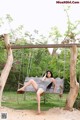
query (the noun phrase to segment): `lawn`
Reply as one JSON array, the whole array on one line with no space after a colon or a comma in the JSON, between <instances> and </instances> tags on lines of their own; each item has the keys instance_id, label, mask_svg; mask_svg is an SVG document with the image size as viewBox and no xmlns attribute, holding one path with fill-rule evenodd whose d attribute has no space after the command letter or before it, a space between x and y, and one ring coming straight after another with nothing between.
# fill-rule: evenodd
<instances>
[{"instance_id":1,"label":"lawn","mask_svg":"<svg viewBox=\"0 0 80 120\"><path fill-rule=\"evenodd\" d=\"M31 110L29 109L34 110L32 109L36 110L37 108L36 93L33 93L29 92L24 95L25 94L18 94L15 92L6 92L4 91L3 95L2 106L5 106L10 108L19 109L26 109ZM54 107L64 107L65 105L66 98L67 94L63 94L63 97L60 98L58 94L46 94L45 97L46 100L45 105L43 100L44 98L42 95L41 100L41 110L47 110Z\"/></svg>"}]
</instances>

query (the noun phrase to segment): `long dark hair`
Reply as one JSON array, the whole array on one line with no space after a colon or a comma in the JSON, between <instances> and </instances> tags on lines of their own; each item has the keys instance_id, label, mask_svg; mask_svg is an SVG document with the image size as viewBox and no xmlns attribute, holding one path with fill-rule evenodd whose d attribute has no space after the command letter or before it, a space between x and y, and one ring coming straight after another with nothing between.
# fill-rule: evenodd
<instances>
[{"instance_id":1,"label":"long dark hair","mask_svg":"<svg viewBox=\"0 0 80 120\"><path fill-rule=\"evenodd\" d=\"M48 70L46 72L46 77L48 78L47 74L48 74L49 71L51 75L52 78L53 76L52 71Z\"/></svg>"}]
</instances>

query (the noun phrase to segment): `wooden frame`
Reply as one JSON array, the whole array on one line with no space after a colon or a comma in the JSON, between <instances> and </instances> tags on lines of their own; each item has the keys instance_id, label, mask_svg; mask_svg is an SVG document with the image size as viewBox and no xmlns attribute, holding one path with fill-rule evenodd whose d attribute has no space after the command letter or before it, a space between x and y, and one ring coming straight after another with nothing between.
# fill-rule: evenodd
<instances>
[{"instance_id":1,"label":"wooden frame","mask_svg":"<svg viewBox=\"0 0 80 120\"><path fill-rule=\"evenodd\" d=\"M78 47L80 47L80 44L40 44L34 45L30 44L28 45L11 45L12 50L13 49L17 49L30 48L69 48L75 45Z\"/></svg>"},{"instance_id":2,"label":"wooden frame","mask_svg":"<svg viewBox=\"0 0 80 120\"><path fill-rule=\"evenodd\" d=\"M66 102L65 109L70 110L74 109L73 108L73 106L77 97L79 89L79 83L77 82L76 75L76 69L77 55L77 47L80 47L80 44L49 44L47 45L43 44L39 44L37 45L22 45L18 46L20 45L15 45L11 46L12 49L16 49L31 48L70 48L71 55L70 62L70 91L66 100Z\"/></svg>"},{"instance_id":3,"label":"wooden frame","mask_svg":"<svg viewBox=\"0 0 80 120\"><path fill-rule=\"evenodd\" d=\"M70 66L70 91L66 100L66 104L65 109L70 110L72 110L73 106L78 94L79 88L79 83L77 82L76 75L76 70L77 54L77 47L80 47L80 44L74 44L76 43L70 44L50 44L46 45L48 44L44 45L46 44L31 45L12 45L10 46L9 36L8 34L4 34L4 38L5 46L4 48L7 49L7 54L8 52L7 56L7 60L5 66L2 71L0 78L0 87L1 85L0 90L0 107L1 105L2 96L3 90L5 85L9 74L13 63L13 56L12 49L16 49L31 48L68 48L72 49L69 51L71 51Z\"/></svg>"}]
</instances>

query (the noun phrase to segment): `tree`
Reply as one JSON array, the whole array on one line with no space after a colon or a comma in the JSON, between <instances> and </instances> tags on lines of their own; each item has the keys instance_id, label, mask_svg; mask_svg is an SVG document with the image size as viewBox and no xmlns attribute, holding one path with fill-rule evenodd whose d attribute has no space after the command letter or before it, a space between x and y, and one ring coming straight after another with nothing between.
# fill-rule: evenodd
<instances>
[{"instance_id":1,"label":"tree","mask_svg":"<svg viewBox=\"0 0 80 120\"><path fill-rule=\"evenodd\" d=\"M60 37L62 37L61 33L60 32L57 27L58 26L55 26L51 28L51 32L49 33L49 37L53 37L54 42L53 40L53 42L58 43L60 41L58 41Z\"/></svg>"},{"instance_id":2,"label":"tree","mask_svg":"<svg viewBox=\"0 0 80 120\"><path fill-rule=\"evenodd\" d=\"M12 66L13 61L13 57L12 50L10 46L9 35L8 34L4 34L4 40L7 51L7 60L3 70L2 70L0 78L0 107L1 105L2 96L3 90L5 85L10 71Z\"/></svg>"},{"instance_id":3,"label":"tree","mask_svg":"<svg viewBox=\"0 0 80 120\"><path fill-rule=\"evenodd\" d=\"M77 55L77 46L74 45L71 49L71 53L70 66L70 91L66 100L66 104L65 109L70 110L72 110L73 106L78 94L79 88L79 83L77 82L76 75L76 69Z\"/></svg>"},{"instance_id":4,"label":"tree","mask_svg":"<svg viewBox=\"0 0 80 120\"><path fill-rule=\"evenodd\" d=\"M67 20L67 29L64 35L65 35L65 37L64 41L61 42L64 43L76 42L77 39L76 38L78 34L79 36L80 32L78 29L77 29L80 24L80 20L76 20L73 24L70 18L69 11L70 13L70 6L67 6L67 8L64 8L65 14L66 12ZM78 40L78 42L79 42L79 41Z\"/></svg>"}]
</instances>

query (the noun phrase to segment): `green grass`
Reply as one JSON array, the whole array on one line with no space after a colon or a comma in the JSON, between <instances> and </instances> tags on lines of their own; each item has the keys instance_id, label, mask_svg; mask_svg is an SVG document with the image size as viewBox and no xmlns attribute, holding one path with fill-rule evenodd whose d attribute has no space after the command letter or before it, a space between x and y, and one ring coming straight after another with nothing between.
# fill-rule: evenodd
<instances>
[{"instance_id":1,"label":"green grass","mask_svg":"<svg viewBox=\"0 0 80 120\"><path fill-rule=\"evenodd\" d=\"M36 93L28 93L30 92L26 93L25 97L25 101L24 99L24 95L22 94L18 94L15 92L5 92L4 91L3 96L2 106L5 106L11 108L17 109L21 109L22 111L22 109L37 110L37 104L36 97ZM66 98L66 94L63 94L63 97L61 98L56 94L47 94L45 95L46 101L45 105L43 100L44 98L42 95L41 100L41 110L47 110L54 107L64 107L65 105Z\"/></svg>"}]
</instances>

